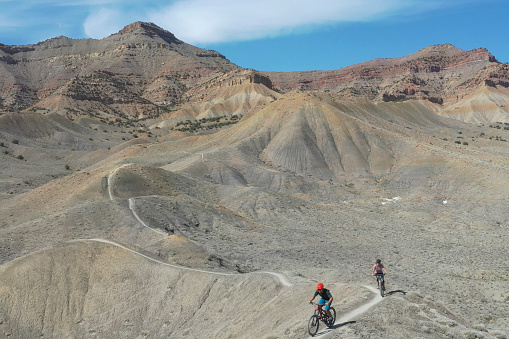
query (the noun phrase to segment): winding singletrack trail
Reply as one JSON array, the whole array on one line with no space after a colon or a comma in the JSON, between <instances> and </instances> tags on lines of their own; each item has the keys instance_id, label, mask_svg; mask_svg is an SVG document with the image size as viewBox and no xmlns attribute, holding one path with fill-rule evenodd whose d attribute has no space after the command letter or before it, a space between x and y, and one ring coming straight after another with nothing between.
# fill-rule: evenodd
<instances>
[{"instance_id":1,"label":"winding singletrack trail","mask_svg":"<svg viewBox=\"0 0 509 339\"><path fill-rule=\"evenodd\" d=\"M224 273L204 270L196 269L164 262L151 257L110 240L95 238L97 239L79 239L69 241L71 242L97 242L112 245L130 252L156 263L175 268L192 271L210 274L226 276L237 276L242 273ZM270 275L276 278L281 285L289 287L293 285L284 274L267 271L258 271L260 272L245 273L248 274L261 274Z\"/></svg>"},{"instance_id":2,"label":"winding singletrack trail","mask_svg":"<svg viewBox=\"0 0 509 339\"><path fill-rule=\"evenodd\" d=\"M366 312L383 300L383 298L378 294L378 290L372 286L364 285L362 286L372 291L376 295L370 301L343 315L336 320L336 325L332 328L327 328L316 334L315 337L326 338L330 337L336 328L340 327L341 325L350 321L356 317ZM155 263L179 269L222 276L237 276L242 273L224 273L204 270L196 269L168 263L158 260L110 240L102 239L78 239L70 241L72 242L97 242L112 245L140 256ZM267 271L262 271L258 272L246 273L247 274L263 274L273 276L282 286L291 287L293 285L284 274Z\"/></svg>"},{"instance_id":3,"label":"winding singletrack trail","mask_svg":"<svg viewBox=\"0 0 509 339\"><path fill-rule=\"evenodd\" d=\"M138 220L140 224L154 232L165 236L169 235L165 232L157 229L155 229L147 225L139 216L135 210L135 203L133 199L131 198L128 199L129 203L129 208L131 211L134 217Z\"/></svg>"}]
</instances>

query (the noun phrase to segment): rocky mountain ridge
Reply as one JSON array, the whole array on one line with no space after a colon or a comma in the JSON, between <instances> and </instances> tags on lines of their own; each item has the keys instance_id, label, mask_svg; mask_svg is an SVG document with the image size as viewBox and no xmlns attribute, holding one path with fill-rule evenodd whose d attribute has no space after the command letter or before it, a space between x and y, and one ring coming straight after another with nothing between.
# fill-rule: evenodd
<instances>
[{"instance_id":1,"label":"rocky mountain ridge","mask_svg":"<svg viewBox=\"0 0 509 339\"><path fill-rule=\"evenodd\" d=\"M198 48L184 43L176 38L170 33L152 24L136 23L125 27L119 32L101 40L86 39L78 40L61 37L50 39L34 45L22 46L0 46L0 57L2 61L0 88L0 106L3 112L12 112L30 108L42 108L48 110L58 110L70 116L73 110L84 112L98 111L104 114L120 117L124 114L131 116L144 113L149 115L159 111L161 105L173 105L182 99L182 95L185 91L221 74L239 68L219 53Z\"/></svg>"},{"instance_id":2,"label":"rocky mountain ridge","mask_svg":"<svg viewBox=\"0 0 509 339\"><path fill-rule=\"evenodd\" d=\"M425 100L439 105L437 111L448 108L466 99L480 87L509 88L509 65L500 62L484 48L465 51L448 44L430 46L410 55L391 59L378 59L335 70L296 72L267 72L243 69L229 61L218 52L199 48L186 44L167 31L152 23L136 22L101 40L58 37L33 45L19 46L0 45L0 114L28 110L40 112L57 112L70 118L84 116L119 121L169 114L189 102L193 102L203 97L203 92L218 86L258 83L282 93L293 90L320 91L338 93L344 98L363 98L373 101ZM502 108L502 114L498 111L491 115L506 117L506 111ZM490 120L490 114L480 112L484 119Z\"/></svg>"}]
</instances>

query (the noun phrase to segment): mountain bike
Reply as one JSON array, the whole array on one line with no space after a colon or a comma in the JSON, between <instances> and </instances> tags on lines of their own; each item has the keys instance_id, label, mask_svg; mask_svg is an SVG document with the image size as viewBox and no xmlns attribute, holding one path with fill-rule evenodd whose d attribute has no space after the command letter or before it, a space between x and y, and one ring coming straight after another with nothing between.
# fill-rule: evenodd
<instances>
[{"instance_id":1,"label":"mountain bike","mask_svg":"<svg viewBox=\"0 0 509 339\"><path fill-rule=\"evenodd\" d=\"M333 326L335 322L336 318L336 312L334 308L330 306L329 310L331 313L332 321L328 321L328 316L326 312L323 308L324 305L320 305L316 303L310 303L317 306L314 313L310 318L308 322L308 331L311 336L314 336L318 332L320 320L329 328Z\"/></svg>"},{"instance_id":2,"label":"mountain bike","mask_svg":"<svg viewBox=\"0 0 509 339\"><path fill-rule=\"evenodd\" d=\"M384 297L385 291L385 287L384 274L375 274L376 279L378 283L378 287L380 292L381 297Z\"/></svg>"}]
</instances>

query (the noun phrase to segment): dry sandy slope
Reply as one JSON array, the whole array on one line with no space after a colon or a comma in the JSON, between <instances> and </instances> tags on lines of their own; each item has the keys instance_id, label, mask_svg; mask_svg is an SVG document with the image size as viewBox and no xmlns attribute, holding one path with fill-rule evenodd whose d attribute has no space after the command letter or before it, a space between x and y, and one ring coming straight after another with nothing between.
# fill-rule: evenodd
<instances>
[{"instance_id":1,"label":"dry sandy slope","mask_svg":"<svg viewBox=\"0 0 509 339\"><path fill-rule=\"evenodd\" d=\"M277 337L298 338L305 337L307 317L312 313L312 308L304 304L313 291L314 282L287 286L275 276L264 272L243 275L235 274L216 274L176 268L112 245L93 241L84 241L66 244L15 260L1 267L2 281L0 285L1 334L15 338L40 337L58 338L67 337L105 337L109 338L168 337L252 338L264 333ZM366 300L371 297L364 288L332 284L328 287L336 294L350 298L339 304L342 309L355 308L359 300Z\"/></svg>"},{"instance_id":2,"label":"dry sandy slope","mask_svg":"<svg viewBox=\"0 0 509 339\"><path fill-rule=\"evenodd\" d=\"M459 120L472 123L481 123L490 124L496 122L509 123L509 88L499 87L490 87L486 86L478 89L464 98L447 106L447 107L439 112L440 115Z\"/></svg>"}]
</instances>

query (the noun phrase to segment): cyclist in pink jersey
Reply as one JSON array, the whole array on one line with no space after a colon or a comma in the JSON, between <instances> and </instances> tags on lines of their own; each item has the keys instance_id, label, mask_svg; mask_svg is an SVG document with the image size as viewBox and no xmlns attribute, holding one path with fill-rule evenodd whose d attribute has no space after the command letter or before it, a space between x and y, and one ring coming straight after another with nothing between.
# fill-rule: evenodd
<instances>
[{"instance_id":1,"label":"cyclist in pink jersey","mask_svg":"<svg viewBox=\"0 0 509 339\"><path fill-rule=\"evenodd\" d=\"M377 259L375 264L373 267L372 272L372 276L388 274L386 269L385 268L382 264L380 259ZM384 280L382 283L382 287L385 291L385 283ZM378 279L377 281L377 288L380 288L380 286L378 286Z\"/></svg>"}]
</instances>

